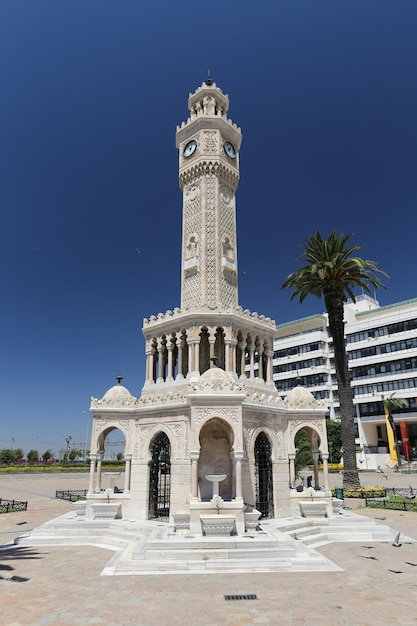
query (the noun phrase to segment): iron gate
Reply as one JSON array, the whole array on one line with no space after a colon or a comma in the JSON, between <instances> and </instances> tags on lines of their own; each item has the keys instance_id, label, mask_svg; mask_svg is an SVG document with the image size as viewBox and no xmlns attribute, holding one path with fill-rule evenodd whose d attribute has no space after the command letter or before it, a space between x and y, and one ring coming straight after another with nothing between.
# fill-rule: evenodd
<instances>
[{"instance_id":1,"label":"iron gate","mask_svg":"<svg viewBox=\"0 0 417 626\"><path fill-rule=\"evenodd\" d=\"M158 519L162 521L168 521L170 512L171 467L170 458L171 451L169 439L166 434L161 432L154 440L151 446L151 455L149 485L149 506L148 515L149 519Z\"/></svg>"},{"instance_id":2,"label":"iron gate","mask_svg":"<svg viewBox=\"0 0 417 626\"><path fill-rule=\"evenodd\" d=\"M262 431L256 438L254 451L255 455L255 470L256 500L256 507L261 513L261 518L270 518L274 517L273 491L272 464L271 457L271 445L269 439Z\"/></svg>"}]
</instances>

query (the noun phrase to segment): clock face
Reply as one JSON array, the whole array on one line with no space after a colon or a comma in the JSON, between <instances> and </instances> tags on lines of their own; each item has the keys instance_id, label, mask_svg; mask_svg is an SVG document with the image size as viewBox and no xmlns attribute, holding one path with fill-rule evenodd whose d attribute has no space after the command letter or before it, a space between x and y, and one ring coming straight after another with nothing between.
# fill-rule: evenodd
<instances>
[{"instance_id":1,"label":"clock face","mask_svg":"<svg viewBox=\"0 0 417 626\"><path fill-rule=\"evenodd\" d=\"M183 152L183 156L186 158L190 157L195 151L197 147L197 142L194 140L192 140L188 142L184 148Z\"/></svg>"},{"instance_id":2,"label":"clock face","mask_svg":"<svg viewBox=\"0 0 417 626\"><path fill-rule=\"evenodd\" d=\"M234 159L236 156L236 152L234 147L229 141L225 141L223 145L224 150L226 154L229 158Z\"/></svg>"}]
</instances>

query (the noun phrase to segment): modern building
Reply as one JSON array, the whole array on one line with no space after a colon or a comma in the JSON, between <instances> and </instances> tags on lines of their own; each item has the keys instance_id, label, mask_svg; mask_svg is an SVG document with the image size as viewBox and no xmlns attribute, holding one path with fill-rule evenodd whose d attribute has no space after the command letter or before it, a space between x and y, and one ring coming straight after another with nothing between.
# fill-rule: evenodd
<instances>
[{"instance_id":1,"label":"modern building","mask_svg":"<svg viewBox=\"0 0 417 626\"><path fill-rule=\"evenodd\" d=\"M238 302L238 277L235 194L239 181L239 150L242 138L240 130L228 117L229 98L209 79L188 98L189 118L177 128L176 143L179 153L179 182L183 195L183 217L181 263L181 306L146 318L142 328L145 339L146 378L139 397L135 397L120 383L109 389L101 399L93 398L90 409L93 415L90 476L87 504L93 507L106 497L101 487L101 471L107 436L116 428L126 436L124 492L107 494L116 503L120 503L123 516L138 520L168 519L200 531L203 516L210 514L217 526L221 521L219 514L233 517L238 533L246 531L247 505L256 506L264 518L289 515L303 497L295 488L295 435L302 428L311 438L314 467L314 486L319 489L318 457L320 453L324 466L324 485L319 498L331 500L327 479L326 405L317 401L307 390L297 387L282 400L273 382L273 347L276 325L270 318L243 309ZM314 496L305 493L308 502Z\"/></svg>"},{"instance_id":2,"label":"modern building","mask_svg":"<svg viewBox=\"0 0 417 626\"><path fill-rule=\"evenodd\" d=\"M408 399L408 407L395 412L396 436L404 462L417 458L417 299L380 307L377 300L366 295L359 295L355 303L349 301L345 306L345 333L357 425L358 461L359 467L370 468L383 467L389 459L383 400L391 396ZM299 384L311 391L315 398L328 403L329 415L334 420L340 419L332 340L328 331L327 314L321 314L278 325L274 343L273 376L276 387L283 398Z\"/></svg>"}]
</instances>

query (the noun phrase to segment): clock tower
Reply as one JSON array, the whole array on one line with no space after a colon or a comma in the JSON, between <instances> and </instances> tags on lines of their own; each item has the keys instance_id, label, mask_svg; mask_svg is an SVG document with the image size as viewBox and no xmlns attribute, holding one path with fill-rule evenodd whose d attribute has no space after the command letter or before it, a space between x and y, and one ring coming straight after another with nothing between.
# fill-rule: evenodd
<instances>
[{"instance_id":1,"label":"clock tower","mask_svg":"<svg viewBox=\"0 0 417 626\"><path fill-rule=\"evenodd\" d=\"M190 118L177 128L176 143L179 153L179 183L183 193L182 268L181 291L181 309L192 310L217 309L234 310L238 304L236 221L235 194L239 180L239 150L242 138L240 130L227 116L230 101L209 77L188 99Z\"/></svg>"},{"instance_id":2,"label":"clock tower","mask_svg":"<svg viewBox=\"0 0 417 626\"><path fill-rule=\"evenodd\" d=\"M273 381L273 343L276 326L271 318L243 308L238 302L238 281L235 195L239 181L239 153L242 137L240 130L227 116L229 100L209 77L188 99L189 119L176 129L176 143L179 153L179 182L183 195L183 216L181 258L181 306L144 318L142 329L146 343L146 378L139 398L134 397L120 382L99 399L93 397L91 407L94 417L91 443L89 500L101 498L101 472L106 436L117 427L126 437L123 518L140 520L169 519L177 528L188 529L197 536L213 518L215 527L219 522L219 514L231 519L238 535L256 526L258 517L290 514L293 506L290 489L295 479L295 433L306 425L311 433L315 472L317 478L318 438L322 443L321 454L324 465L327 458L325 419L326 407L319 408L311 393L296 391L291 405L291 393L283 403ZM246 501L258 507L253 526L245 505Z\"/></svg>"}]
</instances>

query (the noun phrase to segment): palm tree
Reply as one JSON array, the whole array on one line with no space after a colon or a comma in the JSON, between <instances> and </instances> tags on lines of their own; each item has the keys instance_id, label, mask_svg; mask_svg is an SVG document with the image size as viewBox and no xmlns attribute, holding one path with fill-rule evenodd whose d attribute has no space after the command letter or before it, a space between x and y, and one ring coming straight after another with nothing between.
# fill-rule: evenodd
<instances>
[{"instance_id":1,"label":"palm tree","mask_svg":"<svg viewBox=\"0 0 417 626\"><path fill-rule=\"evenodd\" d=\"M397 409L408 407L408 401L403 398L394 398L394 394L383 400L387 431L391 463L401 465L401 460L396 441L395 426L392 413Z\"/></svg>"},{"instance_id":2,"label":"palm tree","mask_svg":"<svg viewBox=\"0 0 417 626\"><path fill-rule=\"evenodd\" d=\"M349 296L355 303L354 289L359 287L368 293L372 293L372 288L384 287L377 274L388 275L378 269L375 262L351 256L364 246L359 245L347 246L352 234L346 236L332 231L326 240L318 230L315 235L311 235L301 247L304 254L298 261L304 265L289 276L281 288L289 288L293 290L291 300L297 297L301 304L308 295L324 297L329 323L329 330L333 339L336 375L339 397L344 466L343 485L347 489L360 487L360 483L356 463L355 434L353 395L350 383L344 333L344 304Z\"/></svg>"}]
</instances>

